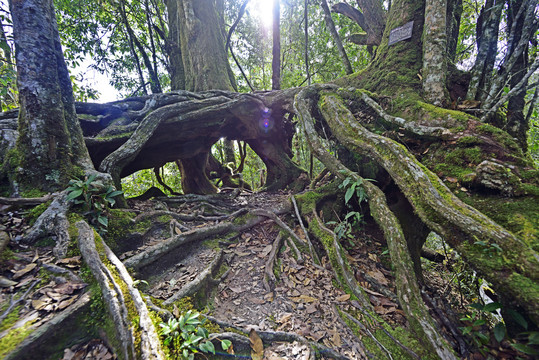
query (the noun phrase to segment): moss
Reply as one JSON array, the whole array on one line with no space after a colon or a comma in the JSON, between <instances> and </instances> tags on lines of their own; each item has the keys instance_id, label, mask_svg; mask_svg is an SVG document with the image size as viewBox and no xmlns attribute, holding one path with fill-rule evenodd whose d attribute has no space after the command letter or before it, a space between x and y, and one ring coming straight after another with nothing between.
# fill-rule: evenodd
<instances>
[{"instance_id":1,"label":"moss","mask_svg":"<svg viewBox=\"0 0 539 360\"><path fill-rule=\"evenodd\" d=\"M34 198L41 197L47 194L47 192L37 189L29 189L21 192L21 197L26 198Z\"/></svg>"},{"instance_id":2,"label":"moss","mask_svg":"<svg viewBox=\"0 0 539 360\"><path fill-rule=\"evenodd\" d=\"M109 210L109 220L107 230L106 243L112 250L116 250L118 241L128 236L132 231L135 226L133 220L135 214L130 212L114 209ZM151 222L148 222L148 228L151 224Z\"/></svg>"},{"instance_id":3,"label":"moss","mask_svg":"<svg viewBox=\"0 0 539 360\"><path fill-rule=\"evenodd\" d=\"M457 144L462 145L460 146L467 145L471 145L482 144L483 142L482 140L474 136L463 136L457 140Z\"/></svg>"},{"instance_id":4,"label":"moss","mask_svg":"<svg viewBox=\"0 0 539 360\"><path fill-rule=\"evenodd\" d=\"M462 124L467 124L468 120L476 119L470 115L460 111L452 110L439 107L421 101L417 101L414 108L418 113L422 113L433 119L451 120L455 120Z\"/></svg>"},{"instance_id":5,"label":"moss","mask_svg":"<svg viewBox=\"0 0 539 360\"><path fill-rule=\"evenodd\" d=\"M19 305L12 309L12 310L4 319L2 323L0 325L0 332L2 332L12 327L19 319L19 315L21 307L21 305ZM0 309L0 313L4 313L7 309L9 305L7 302Z\"/></svg>"},{"instance_id":6,"label":"moss","mask_svg":"<svg viewBox=\"0 0 539 360\"><path fill-rule=\"evenodd\" d=\"M31 226L32 226L39 217L50 205L52 201L48 201L44 203L36 206L30 210L29 211L26 216L26 219L30 227Z\"/></svg>"},{"instance_id":7,"label":"moss","mask_svg":"<svg viewBox=\"0 0 539 360\"><path fill-rule=\"evenodd\" d=\"M513 153L517 154L517 156L521 157L523 156L522 151L520 147L510 135L506 132L496 127L489 124L482 124L477 127L478 132L488 135L492 135L496 141L503 145Z\"/></svg>"},{"instance_id":8,"label":"moss","mask_svg":"<svg viewBox=\"0 0 539 360\"><path fill-rule=\"evenodd\" d=\"M0 339L0 358L3 358L17 347L27 336L31 334L33 330L32 325L35 321L34 320L27 323L23 326L19 328L9 331L5 336Z\"/></svg>"}]
</instances>

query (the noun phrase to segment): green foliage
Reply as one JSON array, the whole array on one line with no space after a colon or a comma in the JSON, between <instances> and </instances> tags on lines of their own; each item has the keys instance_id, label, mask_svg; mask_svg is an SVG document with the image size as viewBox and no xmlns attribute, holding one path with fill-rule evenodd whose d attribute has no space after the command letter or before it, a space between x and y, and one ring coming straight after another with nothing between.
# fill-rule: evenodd
<instances>
[{"instance_id":1,"label":"green foliage","mask_svg":"<svg viewBox=\"0 0 539 360\"><path fill-rule=\"evenodd\" d=\"M486 347L490 340L489 336L481 328L486 325L487 321L484 316L484 313L491 313L501 308L501 304L496 302L485 304L485 305L478 303L471 304L470 307L476 310L459 319L467 325L461 328L463 335L469 335L471 338L473 343L484 356L487 350ZM500 336L501 330L498 328L496 336Z\"/></svg>"},{"instance_id":2,"label":"green foliage","mask_svg":"<svg viewBox=\"0 0 539 360\"><path fill-rule=\"evenodd\" d=\"M344 220L339 222L331 221L326 224L331 225L336 225L334 231L338 239L347 239L352 246L354 237L353 234L353 229L359 229L364 222L362 213L358 211L352 210L345 215ZM363 179L354 180L352 177L348 177L339 185L339 189L346 189L345 194L345 203L351 210L350 201L354 196L359 204L363 201L367 201L367 196L363 187Z\"/></svg>"},{"instance_id":3,"label":"green foliage","mask_svg":"<svg viewBox=\"0 0 539 360\"><path fill-rule=\"evenodd\" d=\"M84 180L78 179L72 179L69 183L67 200L71 200L76 204L82 206L83 215L87 217L91 225L96 226L100 234L106 233L108 225L108 217L107 213L110 207L114 206L116 201L115 197L120 195L124 192L115 190L111 185L105 188L94 183L96 176L92 175Z\"/></svg>"},{"instance_id":4,"label":"green foliage","mask_svg":"<svg viewBox=\"0 0 539 360\"><path fill-rule=\"evenodd\" d=\"M194 359L195 354L201 352L215 354L215 348L213 344L209 339L209 333L207 329L202 326L204 321L199 320L200 313L189 310L177 318L172 318L167 322L161 322L161 335L163 339L163 344L168 348L173 359L190 360ZM221 340L221 346L224 351L230 348L231 344L230 340Z\"/></svg>"}]
</instances>

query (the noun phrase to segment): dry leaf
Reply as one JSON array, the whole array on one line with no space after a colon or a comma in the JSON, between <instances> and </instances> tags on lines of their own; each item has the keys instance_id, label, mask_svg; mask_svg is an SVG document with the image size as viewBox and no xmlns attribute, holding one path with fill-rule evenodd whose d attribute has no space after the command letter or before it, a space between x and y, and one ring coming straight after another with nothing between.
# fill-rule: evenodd
<instances>
[{"instance_id":1,"label":"dry leaf","mask_svg":"<svg viewBox=\"0 0 539 360\"><path fill-rule=\"evenodd\" d=\"M377 260L378 262L376 254L373 254L369 253L368 255L369 259L376 262Z\"/></svg>"},{"instance_id":2,"label":"dry leaf","mask_svg":"<svg viewBox=\"0 0 539 360\"><path fill-rule=\"evenodd\" d=\"M10 287L17 284L17 282L15 282L4 277L0 276L0 287Z\"/></svg>"},{"instance_id":3,"label":"dry leaf","mask_svg":"<svg viewBox=\"0 0 539 360\"><path fill-rule=\"evenodd\" d=\"M346 301L350 299L350 294L346 294L342 295L336 298L336 301L342 302Z\"/></svg>"},{"instance_id":4,"label":"dry leaf","mask_svg":"<svg viewBox=\"0 0 539 360\"><path fill-rule=\"evenodd\" d=\"M298 297L291 297L290 299L295 302L304 302L308 303L316 301L318 299L305 295L301 295Z\"/></svg>"},{"instance_id":5,"label":"dry leaf","mask_svg":"<svg viewBox=\"0 0 539 360\"><path fill-rule=\"evenodd\" d=\"M68 283L61 284L55 287L54 290L58 293L62 294L69 295L73 294L75 291L83 288L87 285L84 283L66 282Z\"/></svg>"},{"instance_id":6,"label":"dry leaf","mask_svg":"<svg viewBox=\"0 0 539 360\"><path fill-rule=\"evenodd\" d=\"M13 279L17 279L25 275L37 267L37 264L33 263L32 263L30 264L29 264L24 268L15 272L13 276Z\"/></svg>"},{"instance_id":7,"label":"dry leaf","mask_svg":"<svg viewBox=\"0 0 539 360\"><path fill-rule=\"evenodd\" d=\"M261 253L257 255L261 258L265 258L271 251L272 249L272 245L267 245L261 252Z\"/></svg>"},{"instance_id":8,"label":"dry leaf","mask_svg":"<svg viewBox=\"0 0 539 360\"><path fill-rule=\"evenodd\" d=\"M251 346L251 356L253 360L262 360L264 351L263 343L259 336L253 328L249 333L249 337Z\"/></svg>"},{"instance_id":9,"label":"dry leaf","mask_svg":"<svg viewBox=\"0 0 539 360\"><path fill-rule=\"evenodd\" d=\"M306 306L306 310L307 314L312 314L318 311L316 307L316 305L317 304L313 303Z\"/></svg>"},{"instance_id":10,"label":"dry leaf","mask_svg":"<svg viewBox=\"0 0 539 360\"><path fill-rule=\"evenodd\" d=\"M291 319L292 315L291 313L285 313L276 321L281 324L286 323Z\"/></svg>"},{"instance_id":11,"label":"dry leaf","mask_svg":"<svg viewBox=\"0 0 539 360\"><path fill-rule=\"evenodd\" d=\"M388 285L388 282L386 278L383 274L382 272L377 269L375 269L371 271L367 271L367 274L374 278L377 282L383 285Z\"/></svg>"},{"instance_id":12,"label":"dry leaf","mask_svg":"<svg viewBox=\"0 0 539 360\"><path fill-rule=\"evenodd\" d=\"M36 310L40 310L44 308L44 307L48 305L48 303L47 301L43 301L38 299L39 300L32 300L32 307Z\"/></svg>"},{"instance_id":13,"label":"dry leaf","mask_svg":"<svg viewBox=\"0 0 539 360\"><path fill-rule=\"evenodd\" d=\"M341 340L340 334L339 333L336 328L335 326L332 332L333 334L332 338L332 342L336 345L334 346L339 347L342 345Z\"/></svg>"},{"instance_id":14,"label":"dry leaf","mask_svg":"<svg viewBox=\"0 0 539 360\"><path fill-rule=\"evenodd\" d=\"M261 305L265 303L266 301L264 299L254 298L249 298L249 301L255 304Z\"/></svg>"},{"instance_id":15,"label":"dry leaf","mask_svg":"<svg viewBox=\"0 0 539 360\"><path fill-rule=\"evenodd\" d=\"M58 310L62 310L66 308L73 303L76 299L76 297L72 297L59 303L57 308Z\"/></svg>"}]
</instances>

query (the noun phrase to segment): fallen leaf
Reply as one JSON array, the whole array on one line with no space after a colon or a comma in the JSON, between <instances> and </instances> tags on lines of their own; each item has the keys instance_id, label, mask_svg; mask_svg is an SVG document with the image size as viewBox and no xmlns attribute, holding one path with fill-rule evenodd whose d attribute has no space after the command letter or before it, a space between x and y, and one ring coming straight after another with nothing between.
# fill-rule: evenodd
<instances>
[{"instance_id":1,"label":"fallen leaf","mask_svg":"<svg viewBox=\"0 0 539 360\"><path fill-rule=\"evenodd\" d=\"M377 261L377 257L376 254L373 254L369 253L368 255L369 259L373 261Z\"/></svg>"},{"instance_id":2,"label":"fallen leaf","mask_svg":"<svg viewBox=\"0 0 539 360\"><path fill-rule=\"evenodd\" d=\"M306 311L308 315L309 313L309 315L317 312L318 310L315 303L312 303L307 306L306 307Z\"/></svg>"},{"instance_id":3,"label":"fallen leaf","mask_svg":"<svg viewBox=\"0 0 539 360\"><path fill-rule=\"evenodd\" d=\"M259 336L254 329L251 329L249 333L249 337L251 346L251 356L253 360L262 360L264 351L263 343Z\"/></svg>"},{"instance_id":4,"label":"fallen leaf","mask_svg":"<svg viewBox=\"0 0 539 360\"><path fill-rule=\"evenodd\" d=\"M0 276L0 287L10 287L18 284L15 282L4 277Z\"/></svg>"},{"instance_id":5,"label":"fallen leaf","mask_svg":"<svg viewBox=\"0 0 539 360\"><path fill-rule=\"evenodd\" d=\"M265 303L266 301L264 299L254 298L249 298L249 301L255 304L261 305Z\"/></svg>"},{"instance_id":6,"label":"fallen leaf","mask_svg":"<svg viewBox=\"0 0 539 360\"><path fill-rule=\"evenodd\" d=\"M30 272L37 267L37 265L36 263L33 263L29 264L22 269L15 272L13 276L13 279L17 279L25 275Z\"/></svg>"},{"instance_id":7,"label":"fallen leaf","mask_svg":"<svg viewBox=\"0 0 539 360\"><path fill-rule=\"evenodd\" d=\"M457 183L458 181L459 180L453 177L446 177L445 180L447 180L449 182L453 183Z\"/></svg>"},{"instance_id":8,"label":"fallen leaf","mask_svg":"<svg viewBox=\"0 0 539 360\"><path fill-rule=\"evenodd\" d=\"M336 298L337 301L342 302L346 301L350 299L350 294L346 294L342 295Z\"/></svg>"},{"instance_id":9,"label":"fallen leaf","mask_svg":"<svg viewBox=\"0 0 539 360\"><path fill-rule=\"evenodd\" d=\"M38 299L39 300L32 300L32 307L36 310L40 310L44 308L44 307L48 305L48 303L49 302Z\"/></svg>"},{"instance_id":10,"label":"fallen leaf","mask_svg":"<svg viewBox=\"0 0 539 360\"><path fill-rule=\"evenodd\" d=\"M370 271L365 272L378 282L383 285L388 285L388 282L386 278L383 274L382 272L377 269Z\"/></svg>"},{"instance_id":11,"label":"fallen leaf","mask_svg":"<svg viewBox=\"0 0 539 360\"><path fill-rule=\"evenodd\" d=\"M74 293L74 292L83 288L86 287L86 283L67 282L59 285L54 288L54 291L61 294L70 295Z\"/></svg>"},{"instance_id":12,"label":"fallen leaf","mask_svg":"<svg viewBox=\"0 0 539 360\"><path fill-rule=\"evenodd\" d=\"M73 303L76 299L76 297L72 297L70 298L65 300L59 303L57 307L58 310L62 310L66 308Z\"/></svg>"},{"instance_id":13,"label":"fallen leaf","mask_svg":"<svg viewBox=\"0 0 539 360\"><path fill-rule=\"evenodd\" d=\"M295 302L303 302L308 303L316 301L318 299L305 295L301 295L298 297L291 297L290 299Z\"/></svg>"},{"instance_id":14,"label":"fallen leaf","mask_svg":"<svg viewBox=\"0 0 539 360\"><path fill-rule=\"evenodd\" d=\"M340 347L342 345L341 340L340 334L339 333L336 328L337 327L334 327L333 332L332 341L335 345L336 347Z\"/></svg>"},{"instance_id":15,"label":"fallen leaf","mask_svg":"<svg viewBox=\"0 0 539 360\"><path fill-rule=\"evenodd\" d=\"M286 323L291 319L292 315L291 313L285 313L276 321L281 324Z\"/></svg>"},{"instance_id":16,"label":"fallen leaf","mask_svg":"<svg viewBox=\"0 0 539 360\"><path fill-rule=\"evenodd\" d=\"M270 253L272 249L272 245L267 245L258 255L258 257L263 258L264 258Z\"/></svg>"}]
</instances>

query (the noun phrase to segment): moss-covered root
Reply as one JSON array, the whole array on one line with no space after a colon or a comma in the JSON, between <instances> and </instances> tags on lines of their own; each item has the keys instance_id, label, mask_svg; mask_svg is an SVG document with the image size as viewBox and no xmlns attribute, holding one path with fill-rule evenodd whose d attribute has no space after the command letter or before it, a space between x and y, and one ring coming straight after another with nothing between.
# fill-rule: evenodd
<instances>
[{"instance_id":1,"label":"moss-covered root","mask_svg":"<svg viewBox=\"0 0 539 360\"><path fill-rule=\"evenodd\" d=\"M383 231L390 251L390 255L395 268L397 292L401 305L413 330L420 339L424 339L428 348L435 352L442 359L457 359L450 347L436 329L433 321L422 299L404 235L398 220L388 207L385 196L381 190L371 183L362 179L348 169L322 147L308 114L303 113L302 119L306 136L313 152L329 170L337 176L343 179L350 176L363 183L368 197L371 214ZM335 255L336 261L348 286L354 289L355 279L347 279L347 268L340 254L340 247L333 232L325 228L315 211L313 211L316 221L311 222L311 225L324 232L332 238L331 245L326 241L322 241L327 251ZM308 106L304 103L298 106ZM327 249L328 244L333 248ZM368 301L363 302L369 305Z\"/></svg>"},{"instance_id":2,"label":"moss-covered root","mask_svg":"<svg viewBox=\"0 0 539 360\"><path fill-rule=\"evenodd\" d=\"M133 282L124 266L99 237L95 238L95 233L85 221L78 221L76 225L79 233L78 240L81 253L85 261L99 285L116 329L117 343L120 348L116 350L118 355L125 360L136 359L164 359L157 334L150 318L145 304L137 290L133 287Z\"/></svg>"},{"instance_id":3,"label":"moss-covered root","mask_svg":"<svg viewBox=\"0 0 539 360\"><path fill-rule=\"evenodd\" d=\"M333 94L322 94L319 104L320 110L338 140L351 151L366 155L376 160L390 175L413 206L417 214L430 228L443 236L481 276L493 284L494 288L510 303L516 303L524 308L534 322L539 323L539 257L537 253L514 235L475 209L463 203L446 187L438 177L413 157L405 147L390 139L370 132L359 123L338 97ZM501 247L501 252L489 251L490 246ZM487 248L476 243L479 239L486 243ZM297 95L296 104L302 101L301 93Z\"/></svg>"}]
</instances>

